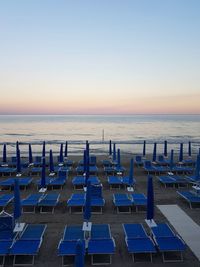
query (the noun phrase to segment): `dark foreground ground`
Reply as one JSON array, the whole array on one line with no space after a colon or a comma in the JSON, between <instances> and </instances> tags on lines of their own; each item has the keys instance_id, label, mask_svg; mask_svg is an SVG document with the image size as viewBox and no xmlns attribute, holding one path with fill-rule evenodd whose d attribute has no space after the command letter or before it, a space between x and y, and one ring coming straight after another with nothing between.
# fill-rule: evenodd
<instances>
[{"instance_id":1,"label":"dark foreground ground","mask_svg":"<svg viewBox=\"0 0 200 267\"><path fill-rule=\"evenodd\" d=\"M144 267L153 266L178 266L182 267L191 266L200 266L199 262L188 247L184 255L184 261L180 263L162 263L161 255L157 255L153 257L153 263L147 262L133 263L131 256L128 254L123 234L122 223L142 223L147 231L148 229L144 221L146 215L145 212L133 212L130 214L116 214L112 202L112 194L116 192L128 192L124 189L120 189L110 190L107 183L107 179L103 171L101 160L107 158L99 155L98 159L99 175L98 175L103 185L104 191L103 195L106 201L106 203L103 214L99 215L92 215L91 221L94 223L106 223L110 224L112 235L114 237L116 244L116 252L113 258L112 266L118 267L127 266L127 267L132 266ZM59 206L55 209L55 214L24 214L22 217L22 221L29 223L40 223L47 224L47 228L39 254L35 259L35 266L46 266L50 267L61 266L61 257L57 257L57 246L62 236L65 225L73 225L82 224L82 215L78 214L70 215L66 205L66 201L75 190L73 190L71 182L72 179L75 174L75 168L80 157L71 157L75 161L72 173L70 173L67 183L64 187L64 189L59 191L61 195ZM170 188L165 188L159 184L155 177L154 182L155 204L178 204L196 223L200 225L200 216L199 209L190 209L188 204L183 201L177 196L176 189ZM141 167L135 167L135 176L137 180L137 183L135 192L146 193L146 184L147 176ZM155 207L155 220L158 222L166 222L166 218ZM21 194L22 198L33 192L37 191L33 184L31 188ZM129 162L129 158L122 157L122 163L128 170ZM6 258L6 266L12 266L12 261ZM91 266L90 262L90 258L86 258L86 266ZM8 211L12 212L12 207L9 207Z\"/></svg>"}]
</instances>

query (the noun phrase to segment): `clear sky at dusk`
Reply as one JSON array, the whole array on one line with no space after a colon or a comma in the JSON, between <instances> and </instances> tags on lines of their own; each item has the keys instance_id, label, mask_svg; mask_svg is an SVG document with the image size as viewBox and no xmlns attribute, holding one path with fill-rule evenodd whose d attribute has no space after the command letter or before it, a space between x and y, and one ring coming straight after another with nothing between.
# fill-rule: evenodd
<instances>
[{"instance_id":1,"label":"clear sky at dusk","mask_svg":"<svg viewBox=\"0 0 200 267\"><path fill-rule=\"evenodd\" d=\"M0 114L116 114L183 113L200 114L200 0L93 0L87 1L79 0L60 0L56 1L46 0L7 0L0 3Z\"/></svg>"}]
</instances>

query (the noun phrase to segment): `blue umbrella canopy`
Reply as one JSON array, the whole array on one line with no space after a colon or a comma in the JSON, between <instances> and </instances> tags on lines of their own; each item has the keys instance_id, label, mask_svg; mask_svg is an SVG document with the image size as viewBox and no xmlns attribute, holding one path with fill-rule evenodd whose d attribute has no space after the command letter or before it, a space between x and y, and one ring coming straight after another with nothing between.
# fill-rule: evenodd
<instances>
[{"instance_id":1,"label":"blue umbrella canopy","mask_svg":"<svg viewBox=\"0 0 200 267\"><path fill-rule=\"evenodd\" d=\"M83 166L84 172L86 175L86 169L87 161L87 157L86 150L84 150L83 159Z\"/></svg>"},{"instance_id":2,"label":"blue umbrella canopy","mask_svg":"<svg viewBox=\"0 0 200 267\"><path fill-rule=\"evenodd\" d=\"M84 267L85 265L85 261L84 257L85 255L84 250L85 250L83 241L79 239L77 242L76 247L75 261L75 265L73 266L78 267Z\"/></svg>"},{"instance_id":3,"label":"blue umbrella canopy","mask_svg":"<svg viewBox=\"0 0 200 267\"><path fill-rule=\"evenodd\" d=\"M196 162L195 167L195 180L200 180L200 153L199 155L198 153Z\"/></svg>"},{"instance_id":4,"label":"blue umbrella canopy","mask_svg":"<svg viewBox=\"0 0 200 267\"><path fill-rule=\"evenodd\" d=\"M109 144L109 156L113 155L112 154L112 141L110 139Z\"/></svg>"},{"instance_id":5,"label":"blue umbrella canopy","mask_svg":"<svg viewBox=\"0 0 200 267\"><path fill-rule=\"evenodd\" d=\"M42 169L41 176L41 180L40 184L41 188L45 188L46 186L46 168L45 164L46 166L45 156L42 160Z\"/></svg>"},{"instance_id":6,"label":"blue umbrella canopy","mask_svg":"<svg viewBox=\"0 0 200 267\"><path fill-rule=\"evenodd\" d=\"M33 163L32 151L31 144L29 144L29 164Z\"/></svg>"},{"instance_id":7,"label":"blue umbrella canopy","mask_svg":"<svg viewBox=\"0 0 200 267\"><path fill-rule=\"evenodd\" d=\"M3 147L3 163L6 163L7 161L7 157L6 144L4 144Z\"/></svg>"},{"instance_id":8,"label":"blue umbrella canopy","mask_svg":"<svg viewBox=\"0 0 200 267\"><path fill-rule=\"evenodd\" d=\"M64 159L63 154L63 145L61 142L60 148L59 161L61 163L63 163Z\"/></svg>"},{"instance_id":9,"label":"blue umbrella canopy","mask_svg":"<svg viewBox=\"0 0 200 267\"><path fill-rule=\"evenodd\" d=\"M21 164L20 151L18 148L16 152L17 152L16 159L17 157L17 163L16 161L17 165L17 167L16 165L17 169L17 173L20 173L21 171Z\"/></svg>"},{"instance_id":10,"label":"blue umbrella canopy","mask_svg":"<svg viewBox=\"0 0 200 267\"><path fill-rule=\"evenodd\" d=\"M85 202L84 215L84 220L86 220L88 222L90 220L91 216L91 184L88 180L87 185L86 198Z\"/></svg>"},{"instance_id":11,"label":"blue umbrella canopy","mask_svg":"<svg viewBox=\"0 0 200 267\"><path fill-rule=\"evenodd\" d=\"M153 180L152 176L148 176L147 192L147 220L152 220L154 217L154 197L153 184Z\"/></svg>"},{"instance_id":12,"label":"blue umbrella canopy","mask_svg":"<svg viewBox=\"0 0 200 267\"><path fill-rule=\"evenodd\" d=\"M43 141L42 154L43 159L44 158L46 153L46 146L45 141Z\"/></svg>"},{"instance_id":13,"label":"blue umbrella canopy","mask_svg":"<svg viewBox=\"0 0 200 267\"><path fill-rule=\"evenodd\" d=\"M143 148L143 157L147 156L146 155L146 141L144 139Z\"/></svg>"},{"instance_id":14,"label":"blue umbrella canopy","mask_svg":"<svg viewBox=\"0 0 200 267\"><path fill-rule=\"evenodd\" d=\"M189 140L188 145L188 155L190 158L192 154L191 147L191 142Z\"/></svg>"},{"instance_id":15,"label":"blue umbrella canopy","mask_svg":"<svg viewBox=\"0 0 200 267\"><path fill-rule=\"evenodd\" d=\"M21 215L21 205L20 194L19 183L18 179L15 179L14 182L14 219L17 220Z\"/></svg>"},{"instance_id":16,"label":"blue umbrella canopy","mask_svg":"<svg viewBox=\"0 0 200 267\"><path fill-rule=\"evenodd\" d=\"M52 150L50 150L49 155L49 169L52 174L54 171L54 165L53 158L53 154Z\"/></svg>"},{"instance_id":17,"label":"blue umbrella canopy","mask_svg":"<svg viewBox=\"0 0 200 267\"><path fill-rule=\"evenodd\" d=\"M179 162L182 162L183 160L183 143L180 143L179 157Z\"/></svg>"},{"instance_id":18,"label":"blue umbrella canopy","mask_svg":"<svg viewBox=\"0 0 200 267\"><path fill-rule=\"evenodd\" d=\"M134 164L133 157L130 162L130 166L129 179L129 186L133 186L133 178Z\"/></svg>"},{"instance_id":19,"label":"blue umbrella canopy","mask_svg":"<svg viewBox=\"0 0 200 267\"><path fill-rule=\"evenodd\" d=\"M113 147L113 161L116 161L116 144L114 142Z\"/></svg>"},{"instance_id":20,"label":"blue umbrella canopy","mask_svg":"<svg viewBox=\"0 0 200 267\"><path fill-rule=\"evenodd\" d=\"M68 155L68 142L66 140L65 147L64 157L67 157Z\"/></svg>"},{"instance_id":21,"label":"blue umbrella canopy","mask_svg":"<svg viewBox=\"0 0 200 267\"><path fill-rule=\"evenodd\" d=\"M168 154L167 147L167 141L165 139L164 144L164 155L166 158Z\"/></svg>"},{"instance_id":22,"label":"blue umbrella canopy","mask_svg":"<svg viewBox=\"0 0 200 267\"><path fill-rule=\"evenodd\" d=\"M117 149L117 166L120 167L121 166L121 162L120 149Z\"/></svg>"},{"instance_id":23,"label":"blue umbrella canopy","mask_svg":"<svg viewBox=\"0 0 200 267\"><path fill-rule=\"evenodd\" d=\"M156 158L157 154L156 156L157 152L157 143L154 143L153 154L153 156L152 161L155 162L156 160Z\"/></svg>"},{"instance_id":24,"label":"blue umbrella canopy","mask_svg":"<svg viewBox=\"0 0 200 267\"><path fill-rule=\"evenodd\" d=\"M16 154L18 149L19 151L19 142L17 140L16 145Z\"/></svg>"},{"instance_id":25,"label":"blue umbrella canopy","mask_svg":"<svg viewBox=\"0 0 200 267\"><path fill-rule=\"evenodd\" d=\"M85 185L87 186L88 181L90 173L89 172L90 165L89 164L89 158L87 154L87 151L85 151L85 161L86 159L85 173L86 174L85 177Z\"/></svg>"}]
</instances>

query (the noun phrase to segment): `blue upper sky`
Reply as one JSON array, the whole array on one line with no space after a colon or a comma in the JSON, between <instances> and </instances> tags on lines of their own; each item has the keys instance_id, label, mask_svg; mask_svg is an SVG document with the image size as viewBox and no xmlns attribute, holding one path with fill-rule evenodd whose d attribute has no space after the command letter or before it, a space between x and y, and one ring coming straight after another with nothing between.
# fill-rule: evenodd
<instances>
[{"instance_id":1,"label":"blue upper sky","mask_svg":"<svg viewBox=\"0 0 200 267\"><path fill-rule=\"evenodd\" d=\"M194 0L189 1L183 0L103 0L77 1L24 0L0 1L0 90L2 95L0 102L0 113L56 113L98 113L192 113L200 113L200 107L199 103L200 93L200 1Z\"/></svg>"}]
</instances>

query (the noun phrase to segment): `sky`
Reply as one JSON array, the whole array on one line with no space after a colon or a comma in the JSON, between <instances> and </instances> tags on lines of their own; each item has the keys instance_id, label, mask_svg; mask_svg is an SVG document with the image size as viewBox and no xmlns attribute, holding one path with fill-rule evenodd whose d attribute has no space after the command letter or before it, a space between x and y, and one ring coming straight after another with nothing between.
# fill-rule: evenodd
<instances>
[{"instance_id":1,"label":"sky","mask_svg":"<svg viewBox=\"0 0 200 267\"><path fill-rule=\"evenodd\" d=\"M0 2L0 114L200 114L200 0L106 0L28 0L7 0Z\"/></svg>"}]
</instances>

